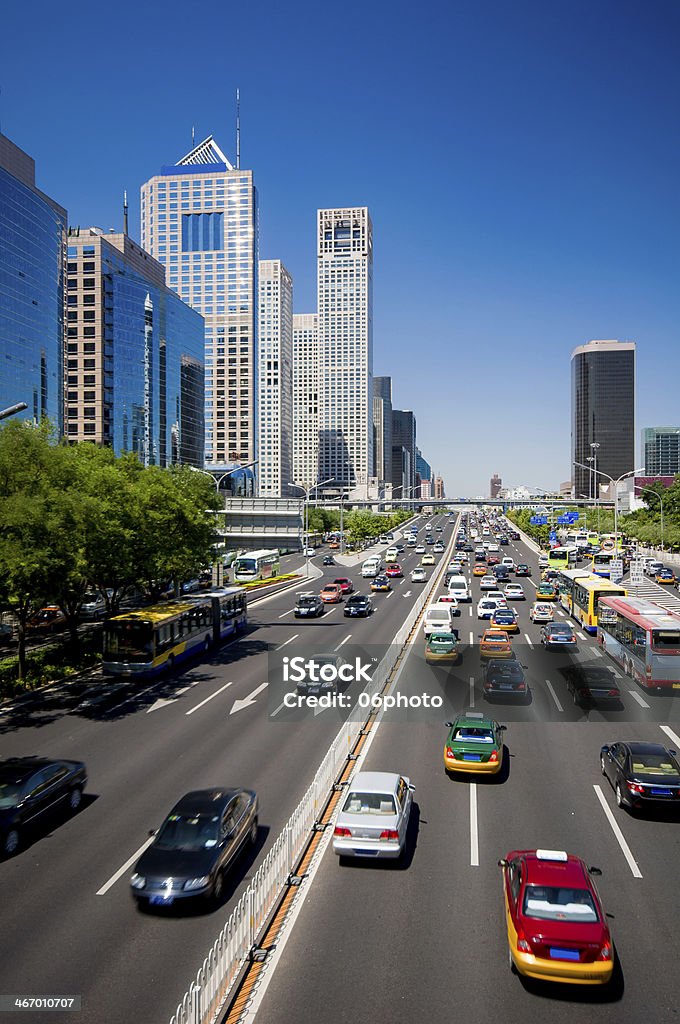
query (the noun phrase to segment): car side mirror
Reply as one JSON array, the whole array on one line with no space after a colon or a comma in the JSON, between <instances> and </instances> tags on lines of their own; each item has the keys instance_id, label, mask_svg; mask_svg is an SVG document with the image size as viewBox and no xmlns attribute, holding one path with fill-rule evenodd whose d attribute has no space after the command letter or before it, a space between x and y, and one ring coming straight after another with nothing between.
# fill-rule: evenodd
<instances>
[{"instance_id":1,"label":"car side mirror","mask_svg":"<svg viewBox=\"0 0 680 1024\"><path fill-rule=\"evenodd\" d=\"M453 725L454 724L450 721L448 721L444 722L444 724L447 728L451 728Z\"/></svg>"},{"instance_id":2,"label":"car side mirror","mask_svg":"<svg viewBox=\"0 0 680 1024\"><path fill-rule=\"evenodd\" d=\"M593 866L589 866L588 870L591 875L597 876L601 876L602 875L602 871L599 867Z\"/></svg>"},{"instance_id":3,"label":"car side mirror","mask_svg":"<svg viewBox=\"0 0 680 1024\"><path fill-rule=\"evenodd\" d=\"M669 753L673 756L677 756L677 751L672 749L669 749Z\"/></svg>"},{"instance_id":4,"label":"car side mirror","mask_svg":"<svg viewBox=\"0 0 680 1024\"><path fill-rule=\"evenodd\" d=\"M158 831L157 829L151 829L148 834L149 834L150 837L156 836Z\"/></svg>"},{"instance_id":5,"label":"car side mirror","mask_svg":"<svg viewBox=\"0 0 680 1024\"><path fill-rule=\"evenodd\" d=\"M604 745L603 747L602 745L601 752L604 753L609 753L610 749L609 745Z\"/></svg>"},{"instance_id":6,"label":"car side mirror","mask_svg":"<svg viewBox=\"0 0 680 1024\"><path fill-rule=\"evenodd\" d=\"M504 868L508 866L508 861L504 858L502 858L497 861L497 865L500 867Z\"/></svg>"},{"instance_id":7,"label":"car side mirror","mask_svg":"<svg viewBox=\"0 0 680 1024\"><path fill-rule=\"evenodd\" d=\"M507 726L505 725L500 725L499 728L500 731L505 731L507 730Z\"/></svg>"},{"instance_id":8,"label":"car side mirror","mask_svg":"<svg viewBox=\"0 0 680 1024\"><path fill-rule=\"evenodd\" d=\"M412 784L409 784L409 788L408 786L410 792L415 792L416 787Z\"/></svg>"}]
</instances>

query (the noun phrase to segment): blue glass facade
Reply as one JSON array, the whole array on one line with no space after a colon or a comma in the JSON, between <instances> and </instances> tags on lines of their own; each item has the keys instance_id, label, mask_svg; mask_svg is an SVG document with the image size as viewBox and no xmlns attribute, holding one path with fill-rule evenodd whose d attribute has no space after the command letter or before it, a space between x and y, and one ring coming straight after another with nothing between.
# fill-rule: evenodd
<instances>
[{"instance_id":1,"label":"blue glass facade","mask_svg":"<svg viewBox=\"0 0 680 1024\"><path fill-rule=\"evenodd\" d=\"M0 409L25 401L28 407L19 417L38 420L47 416L61 433L63 425L64 272L65 266L66 212L36 189L32 181L33 161L0 135L0 319Z\"/></svg>"}]
</instances>

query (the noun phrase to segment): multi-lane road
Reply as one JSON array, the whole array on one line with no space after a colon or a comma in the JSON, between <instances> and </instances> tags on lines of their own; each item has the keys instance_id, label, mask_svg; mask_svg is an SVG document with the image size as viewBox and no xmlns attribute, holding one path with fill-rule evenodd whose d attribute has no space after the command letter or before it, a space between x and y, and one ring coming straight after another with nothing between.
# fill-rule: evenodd
<instances>
[{"instance_id":1,"label":"multi-lane road","mask_svg":"<svg viewBox=\"0 0 680 1024\"><path fill-rule=\"evenodd\" d=\"M449 698L442 719L454 711L473 707L506 722L507 770L494 780L447 779L441 761L446 730L441 722L382 721L362 768L405 772L416 785L415 810L404 864L362 861L342 869L329 848L322 857L286 943L277 954L250 1014L259 1023L374 1020L405 1024L427 1020L464 1020L470 1024L499 1020L514 1024L550 1019L557 1024L672 1022L680 1018L680 984L677 967L680 890L677 879L680 844L680 820L663 811L635 819L617 808L612 790L599 772L599 746L616 738L653 740L680 749L680 716L671 701L643 692L616 670L623 698L620 710L582 712L574 706L561 672L567 658L543 649L527 614L538 575L536 555L520 542L501 551L533 566L533 580L521 580L529 600L520 609L521 635L513 641L532 688L532 704L519 708L488 704L481 691L479 653L469 646L459 667L445 673L424 664L419 636L396 684L400 692L417 693L428 687ZM603 869L598 884L616 946L617 966L614 983L606 991L575 986L526 985L509 970L498 859L514 848L567 849ZM480 588L474 579L472 613L465 606L458 622L462 640L475 640L482 627L474 615ZM580 633L577 659L595 659L616 669L598 650L594 640Z\"/></svg>"},{"instance_id":2,"label":"multi-lane road","mask_svg":"<svg viewBox=\"0 0 680 1024\"><path fill-rule=\"evenodd\" d=\"M299 722L269 716L268 653L299 646L325 652L347 649L353 644L386 646L393 639L421 590L407 578L396 582L391 593L373 595L375 613L368 619L344 619L341 605L329 607L319 620L294 619L295 591L320 588L323 582L345 574L353 578L358 590L367 591L368 581L339 565L325 570L324 577L253 603L250 610L251 631L245 637L169 679L131 691L100 694L94 700L64 687L0 716L1 757L35 754L84 760L90 781L81 812L0 865L0 883L5 896L0 914L3 942L0 994L82 995L78 1024L98 1024L126 1020L163 1024L168 1020L252 874L308 786L339 726L333 711ZM178 797L191 789L222 784L256 789L260 805L260 837L255 853L243 857L229 877L223 907L196 913L141 914L135 908L128 889L135 858ZM402 560L406 571L420 560L408 550ZM450 539L451 525L445 522L444 539Z\"/></svg>"}]
</instances>

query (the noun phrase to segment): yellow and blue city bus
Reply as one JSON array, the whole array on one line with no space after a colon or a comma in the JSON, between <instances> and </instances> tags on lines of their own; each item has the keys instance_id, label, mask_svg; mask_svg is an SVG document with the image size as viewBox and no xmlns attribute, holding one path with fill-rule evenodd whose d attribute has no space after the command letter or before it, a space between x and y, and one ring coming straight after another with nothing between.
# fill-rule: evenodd
<instances>
[{"instance_id":1,"label":"yellow and blue city bus","mask_svg":"<svg viewBox=\"0 0 680 1024\"><path fill-rule=\"evenodd\" d=\"M202 595L124 613L107 620L104 626L103 658L102 667L105 673L124 676L147 677L156 675L198 652L205 651L244 629L247 623L247 608L245 590L238 586L206 593Z\"/></svg>"},{"instance_id":2,"label":"yellow and blue city bus","mask_svg":"<svg viewBox=\"0 0 680 1024\"><path fill-rule=\"evenodd\" d=\"M561 546L557 546L551 549L548 553L548 561L550 569L563 570L575 567L579 556L579 551L578 546L571 544Z\"/></svg>"},{"instance_id":3,"label":"yellow and blue city bus","mask_svg":"<svg viewBox=\"0 0 680 1024\"><path fill-rule=\"evenodd\" d=\"M614 584L598 575L581 576L577 574L571 585L571 607L570 614L582 627L585 631L593 635L597 633L599 599L606 597L624 597L628 594L624 587ZM561 596L560 603L566 607Z\"/></svg>"}]
</instances>

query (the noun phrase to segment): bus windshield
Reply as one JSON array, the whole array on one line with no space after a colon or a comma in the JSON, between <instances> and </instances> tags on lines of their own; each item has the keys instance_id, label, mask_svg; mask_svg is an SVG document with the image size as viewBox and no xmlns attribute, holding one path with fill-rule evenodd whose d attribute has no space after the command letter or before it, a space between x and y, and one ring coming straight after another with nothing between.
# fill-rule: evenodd
<instances>
[{"instance_id":1,"label":"bus windshield","mask_svg":"<svg viewBox=\"0 0 680 1024\"><path fill-rule=\"evenodd\" d=\"M234 570L236 573L245 574L249 573L254 574L257 572L257 561L252 558L238 558L234 564Z\"/></svg>"},{"instance_id":2,"label":"bus windshield","mask_svg":"<svg viewBox=\"0 0 680 1024\"><path fill-rule=\"evenodd\" d=\"M130 662L146 662L153 658L153 628L151 623L147 621L110 621L105 628L104 639L104 658L115 659L123 658Z\"/></svg>"}]
</instances>

